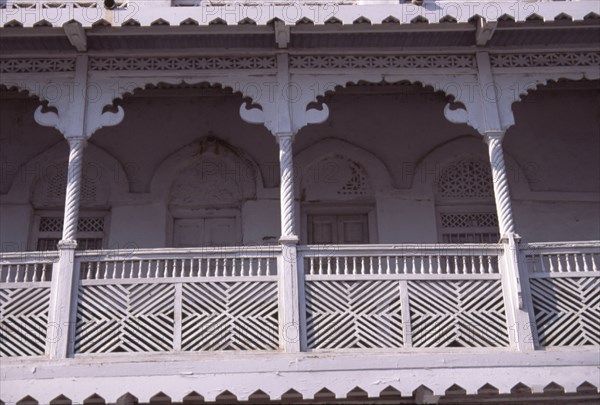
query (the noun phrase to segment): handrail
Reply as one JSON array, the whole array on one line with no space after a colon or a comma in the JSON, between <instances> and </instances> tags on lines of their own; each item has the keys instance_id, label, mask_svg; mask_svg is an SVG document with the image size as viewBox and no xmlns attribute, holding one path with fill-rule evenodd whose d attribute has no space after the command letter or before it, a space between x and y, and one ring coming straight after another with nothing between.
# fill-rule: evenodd
<instances>
[{"instance_id":1,"label":"handrail","mask_svg":"<svg viewBox=\"0 0 600 405\"><path fill-rule=\"evenodd\" d=\"M0 253L0 264L24 263L25 262L32 263L37 262L41 262L56 261L59 256L59 252L55 251L32 251L30 252L14 252Z\"/></svg>"},{"instance_id":2,"label":"handrail","mask_svg":"<svg viewBox=\"0 0 600 405\"><path fill-rule=\"evenodd\" d=\"M152 256L158 258L172 258L175 254L177 257L207 255L234 255L238 256L246 254L251 255L268 253L277 254L281 252L281 247L278 245L266 245L264 246L241 246L219 247L183 248L154 248L132 249L119 249L97 250L80 251L76 252L76 257L84 259L84 258L93 257L97 258L102 256L114 258L123 258L134 259L146 256Z\"/></svg>"},{"instance_id":3,"label":"handrail","mask_svg":"<svg viewBox=\"0 0 600 405\"><path fill-rule=\"evenodd\" d=\"M501 252L503 248L501 244L394 244L344 245L332 245L306 245L298 246L298 252L305 255L317 255L321 253L331 256L340 255L344 255L347 253L356 253L366 255L395 254L437 254L474 253L481 253L485 252L494 253Z\"/></svg>"}]
</instances>

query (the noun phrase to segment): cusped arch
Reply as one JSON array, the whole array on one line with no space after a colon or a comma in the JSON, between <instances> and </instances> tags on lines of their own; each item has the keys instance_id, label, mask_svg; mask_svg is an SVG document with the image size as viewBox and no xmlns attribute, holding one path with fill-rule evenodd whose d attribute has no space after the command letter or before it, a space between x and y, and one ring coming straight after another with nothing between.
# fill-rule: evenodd
<instances>
[{"instance_id":1,"label":"cusped arch","mask_svg":"<svg viewBox=\"0 0 600 405\"><path fill-rule=\"evenodd\" d=\"M403 75L392 74L385 72L376 72L368 71L360 71L347 75L341 75L334 77L328 76L315 86L314 80L320 80L310 76L296 75L297 80L300 84L304 84L312 90L301 97L299 103L295 103L294 108L301 108L319 103L326 107L323 97L333 95L341 89L359 85L398 85L407 84L425 90L429 89L446 100L446 106L443 112L447 117L447 111L451 111L455 115L461 115L464 110L464 106L469 103L468 92L464 90L469 87L476 78L475 70L472 74L465 74L460 76L444 77L437 75L421 75L414 77ZM465 66L470 66L471 61L464 61Z\"/></svg>"},{"instance_id":2,"label":"cusped arch","mask_svg":"<svg viewBox=\"0 0 600 405\"><path fill-rule=\"evenodd\" d=\"M349 142L333 138L327 138L312 145L296 154L294 158L294 164L297 174L296 188L299 196L304 192L306 187L312 183L320 183L322 191L325 195L336 195L339 199L367 196L393 188L392 178L386 165L374 154ZM332 184L337 184L337 188L328 187L328 180Z\"/></svg>"},{"instance_id":3,"label":"cusped arch","mask_svg":"<svg viewBox=\"0 0 600 405\"><path fill-rule=\"evenodd\" d=\"M414 192L425 195L435 195L439 186L439 180L452 169L459 171L461 163L475 162L478 167L472 168L477 171L482 171L479 163L491 168L488 155L488 148L482 137L477 136L465 135L456 138L437 146L426 153L417 160L409 186ZM529 182L525 172L519 164L510 155L504 152L504 157L511 189L512 196L522 196L529 193ZM482 185L483 188L475 193L479 193L479 197L486 197L480 193L488 189L488 185Z\"/></svg>"},{"instance_id":4,"label":"cusped arch","mask_svg":"<svg viewBox=\"0 0 600 405\"><path fill-rule=\"evenodd\" d=\"M139 92L163 87L168 88L193 89L213 89L241 97L242 101L242 109L245 105L257 107L261 107L261 97L263 92L261 83L257 83L254 77L242 78L228 75L220 77L188 77L184 79L178 78L152 77L99 79L96 84L104 88L116 89L113 91L102 92L92 105L93 108L98 108L103 111L107 109L117 110L120 109L126 97L131 96Z\"/></svg>"},{"instance_id":5,"label":"cusped arch","mask_svg":"<svg viewBox=\"0 0 600 405\"><path fill-rule=\"evenodd\" d=\"M68 165L69 148L66 142L60 142L35 157L20 167L16 176L6 196L6 201L18 203L29 202L42 206L58 206L64 204L64 194L66 190L66 177ZM82 172L84 178L82 182L82 203L94 206L108 206L113 202L122 198L128 193L128 180L125 172L120 162L113 156L95 145L88 143L84 151L83 167Z\"/></svg>"},{"instance_id":6,"label":"cusped arch","mask_svg":"<svg viewBox=\"0 0 600 405\"><path fill-rule=\"evenodd\" d=\"M179 149L165 159L159 166L155 173L151 182L151 193L155 201L164 200L167 204L182 205L203 205L207 206L237 203L254 199L261 195L264 189L261 174L255 161L245 152L217 138L211 137L205 137Z\"/></svg>"}]
</instances>

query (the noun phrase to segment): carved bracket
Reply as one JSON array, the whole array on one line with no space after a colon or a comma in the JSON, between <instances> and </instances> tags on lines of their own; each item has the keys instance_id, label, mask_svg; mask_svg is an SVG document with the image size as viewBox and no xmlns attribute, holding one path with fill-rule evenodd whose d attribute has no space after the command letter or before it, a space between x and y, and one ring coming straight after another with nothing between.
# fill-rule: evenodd
<instances>
[{"instance_id":1,"label":"carved bracket","mask_svg":"<svg viewBox=\"0 0 600 405\"><path fill-rule=\"evenodd\" d=\"M263 124L272 134L285 133L291 133L295 134L306 125L323 123L329 116L329 107L322 102L321 109L308 106L317 101L316 96L305 81L275 82L271 78L261 84L261 96L253 99L254 105L247 102L243 103L240 108L240 115L244 121L254 124Z\"/></svg>"},{"instance_id":2,"label":"carved bracket","mask_svg":"<svg viewBox=\"0 0 600 405\"><path fill-rule=\"evenodd\" d=\"M594 80L600 78L600 70L590 70L575 72L550 72L533 75L513 74L495 74L494 80L496 98L492 96L490 88L484 88L480 85L466 82L460 84L461 92L455 99L463 104L465 108L451 108L450 104L446 105L444 112L445 117L452 123L465 123L472 127L482 134L491 130L505 131L516 123L512 109L513 104L522 100L530 91L535 90L540 86L545 85L549 82L561 79L578 80L584 79ZM485 110L489 108L497 109L500 121L500 128L491 128L486 120Z\"/></svg>"}]
</instances>

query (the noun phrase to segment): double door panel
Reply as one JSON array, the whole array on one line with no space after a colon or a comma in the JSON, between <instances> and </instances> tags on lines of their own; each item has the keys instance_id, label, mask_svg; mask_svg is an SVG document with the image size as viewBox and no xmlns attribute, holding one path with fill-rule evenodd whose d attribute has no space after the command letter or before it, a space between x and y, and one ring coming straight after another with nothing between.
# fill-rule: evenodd
<instances>
[{"instance_id":1,"label":"double door panel","mask_svg":"<svg viewBox=\"0 0 600 405\"><path fill-rule=\"evenodd\" d=\"M175 219L174 224L174 246L183 248L188 247L220 246L232 246L241 244L241 236L237 224L237 219L234 217L208 217L204 218L191 218Z\"/></svg>"}]
</instances>

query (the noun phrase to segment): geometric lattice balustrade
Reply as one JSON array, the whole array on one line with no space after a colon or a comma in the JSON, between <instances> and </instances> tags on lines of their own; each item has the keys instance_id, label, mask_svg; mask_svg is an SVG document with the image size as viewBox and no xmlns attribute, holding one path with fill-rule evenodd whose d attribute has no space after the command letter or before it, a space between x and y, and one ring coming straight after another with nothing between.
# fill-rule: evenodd
<instances>
[{"instance_id":1,"label":"geometric lattice balustrade","mask_svg":"<svg viewBox=\"0 0 600 405\"><path fill-rule=\"evenodd\" d=\"M530 280L536 322L539 339L542 346L567 346L600 345L600 277L564 277L562 278L538 278Z\"/></svg>"},{"instance_id":2,"label":"geometric lattice balustrade","mask_svg":"<svg viewBox=\"0 0 600 405\"><path fill-rule=\"evenodd\" d=\"M77 316L75 349L75 353L171 351L174 334L174 289L172 284L109 284L105 285L84 285L79 288Z\"/></svg>"},{"instance_id":3,"label":"geometric lattice balustrade","mask_svg":"<svg viewBox=\"0 0 600 405\"><path fill-rule=\"evenodd\" d=\"M509 346L506 317L500 280L454 280L452 281L412 281L408 283L412 340L414 347L504 347Z\"/></svg>"},{"instance_id":4,"label":"geometric lattice balustrade","mask_svg":"<svg viewBox=\"0 0 600 405\"><path fill-rule=\"evenodd\" d=\"M440 250L440 246L403 247L360 252L355 249L338 246L334 249L305 248L301 254L305 270L305 293L307 328L306 335L307 345L310 349L432 347L509 347L508 328L498 265L499 247L494 245L480 245L471 249L458 246Z\"/></svg>"},{"instance_id":5,"label":"geometric lattice balustrade","mask_svg":"<svg viewBox=\"0 0 600 405\"><path fill-rule=\"evenodd\" d=\"M12 258L5 254L0 265L0 357L41 356L45 354L50 300L50 287L52 275L52 258L44 258L24 260L16 255Z\"/></svg>"},{"instance_id":6,"label":"geometric lattice balustrade","mask_svg":"<svg viewBox=\"0 0 600 405\"><path fill-rule=\"evenodd\" d=\"M308 282L306 286L307 342L309 348L398 348L403 346L402 331L401 301L397 281L370 280L360 281L351 281L338 280L334 281L316 281Z\"/></svg>"},{"instance_id":7,"label":"geometric lattice balustrade","mask_svg":"<svg viewBox=\"0 0 600 405\"><path fill-rule=\"evenodd\" d=\"M600 243L582 243L530 244L524 252L525 260L529 273L534 312L540 346L567 346L600 345Z\"/></svg>"},{"instance_id":8,"label":"geometric lattice balustrade","mask_svg":"<svg viewBox=\"0 0 600 405\"><path fill-rule=\"evenodd\" d=\"M74 353L153 352L234 350L276 350L279 346L278 300L276 251L247 250L241 251L213 249L209 252L198 251L178 256L172 252L166 257L136 252L135 258L123 256L96 258L81 254L80 279Z\"/></svg>"},{"instance_id":9,"label":"geometric lattice balustrade","mask_svg":"<svg viewBox=\"0 0 600 405\"><path fill-rule=\"evenodd\" d=\"M278 334L278 294L276 282L267 282L261 281L247 282L194 283L183 284L182 350L187 351L222 350L275 350L279 348Z\"/></svg>"}]
</instances>

